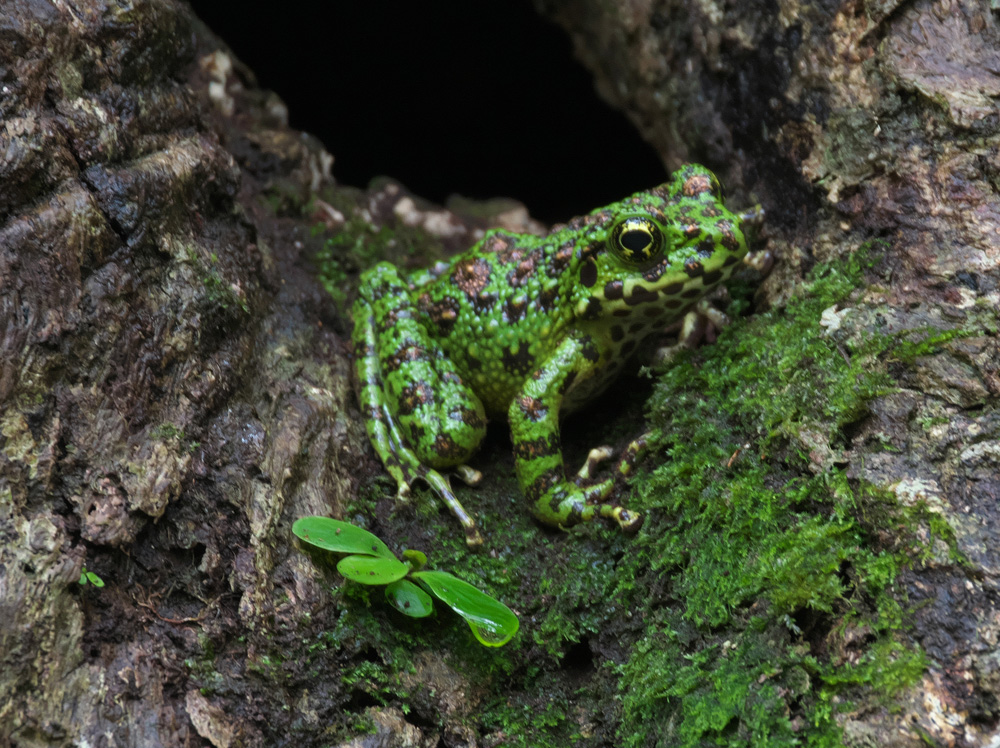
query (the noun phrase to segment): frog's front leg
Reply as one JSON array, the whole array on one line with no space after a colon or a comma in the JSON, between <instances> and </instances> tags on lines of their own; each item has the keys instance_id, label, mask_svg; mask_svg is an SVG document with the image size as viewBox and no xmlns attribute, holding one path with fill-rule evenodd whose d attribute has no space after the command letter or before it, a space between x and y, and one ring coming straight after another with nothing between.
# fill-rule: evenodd
<instances>
[{"instance_id":1,"label":"frog's front leg","mask_svg":"<svg viewBox=\"0 0 1000 748\"><path fill-rule=\"evenodd\" d=\"M408 286L391 264L382 263L363 274L359 298L353 310L355 324L353 337L360 399L370 440L388 472L397 481L399 497L407 496L414 480L422 479L442 498L465 529L469 546L483 543L475 523L453 494L447 478L433 468L457 467L464 480L474 479L474 472L461 465L475 450L485 434L486 420L481 401L466 387L450 361L420 323Z\"/></svg>"},{"instance_id":2,"label":"frog's front leg","mask_svg":"<svg viewBox=\"0 0 1000 748\"><path fill-rule=\"evenodd\" d=\"M603 503L613 488L614 480L608 479L589 486L580 486L566 478L560 440L559 413L564 394L576 379L582 379L592 374L599 356L591 337L581 333L567 338L528 379L510 405L508 413L514 447L517 474L521 488L531 503L533 513L540 521L563 528L591 520L596 516L615 519L624 530L636 529L642 520L639 514L612 503Z\"/></svg>"}]
</instances>

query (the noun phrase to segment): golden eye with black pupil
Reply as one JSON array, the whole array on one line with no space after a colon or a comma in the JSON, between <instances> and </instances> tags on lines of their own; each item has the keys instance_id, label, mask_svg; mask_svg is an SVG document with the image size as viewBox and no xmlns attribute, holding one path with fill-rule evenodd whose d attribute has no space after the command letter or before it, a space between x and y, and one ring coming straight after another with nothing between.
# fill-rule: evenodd
<instances>
[{"instance_id":1,"label":"golden eye with black pupil","mask_svg":"<svg viewBox=\"0 0 1000 748\"><path fill-rule=\"evenodd\" d=\"M640 216L632 216L619 221L612 229L609 239L610 250L624 262L631 265L642 265L656 258L662 249L664 241L663 232L655 222L648 218Z\"/></svg>"}]
</instances>

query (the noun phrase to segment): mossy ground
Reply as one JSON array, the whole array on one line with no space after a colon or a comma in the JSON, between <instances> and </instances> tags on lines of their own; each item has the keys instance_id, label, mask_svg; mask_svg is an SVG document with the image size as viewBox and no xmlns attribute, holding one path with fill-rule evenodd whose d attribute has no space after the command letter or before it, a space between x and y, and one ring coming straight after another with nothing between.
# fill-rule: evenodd
<instances>
[{"instance_id":1,"label":"mossy ground","mask_svg":"<svg viewBox=\"0 0 1000 748\"><path fill-rule=\"evenodd\" d=\"M896 584L901 570L928 550L911 529L923 519L897 506L887 493L849 479L843 467L851 427L865 416L869 401L893 388L889 364L921 354L952 334L851 336L820 324L825 312L877 276L878 247L859 252L840 265L819 267L784 309L742 317L751 289L737 289L732 313L737 319L714 344L676 357L658 373L647 410L656 448L630 487L625 503L647 515L639 536L628 538L602 523L564 533L546 530L530 520L514 480L509 443L501 426L493 428L475 463L487 474L480 488L459 488L459 497L478 518L487 544L484 553L469 554L455 523L430 493L418 490L406 506L384 497L393 493L387 479L377 478L345 516L382 536L397 552L409 546L427 553L430 567L451 571L505 602L520 616L521 632L500 651L480 648L457 616L444 611L427 621L405 621L377 597L334 588L349 612L355 652L380 660L379 678L353 682L380 703L421 651L439 652L479 693L465 721L504 745L746 746L841 745L838 716L874 705L890 705L894 693L920 676L924 657L899 637L907 622L907 600ZM570 466L598 441L626 442L634 433L634 412L617 397L595 405L593 420L577 416L583 435L563 431ZM446 715L422 713L419 720L441 722Z\"/></svg>"},{"instance_id":2,"label":"mossy ground","mask_svg":"<svg viewBox=\"0 0 1000 748\"><path fill-rule=\"evenodd\" d=\"M620 669L623 746L689 746L719 744L732 746L841 745L837 715L891 696L922 673L923 656L896 638L906 621L906 602L895 584L903 565L913 562L916 546L885 539L884 528L896 533L908 521L885 493L848 479L839 465L848 427L865 414L868 401L892 387L885 365L902 343L898 338L875 334L856 347L821 326L822 314L862 284L868 252L859 253L842 265L817 268L809 284L784 309L740 320L713 346L680 357L660 376L650 409L664 461L634 483L648 519L635 547L620 564L615 595L644 609L644 630Z\"/></svg>"}]
</instances>

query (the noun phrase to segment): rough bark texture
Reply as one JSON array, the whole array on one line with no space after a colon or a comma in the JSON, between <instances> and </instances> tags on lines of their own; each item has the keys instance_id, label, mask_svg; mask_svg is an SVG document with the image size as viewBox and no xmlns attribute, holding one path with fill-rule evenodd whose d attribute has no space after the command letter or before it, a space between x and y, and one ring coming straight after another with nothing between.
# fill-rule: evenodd
<instances>
[{"instance_id":1,"label":"rough bark texture","mask_svg":"<svg viewBox=\"0 0 1000 748\"><path fill-rule=\"evenodd\" d=\"M846 254L873 237L885 240L892 271L888 284L870 291L858 306L871 329L970 328L971 335L894 373L899 390L874 401L870 415L858 424L845 458L850 474L894 491L902 504L924 502L953 528L961 562L945 554L906 574L905 583L916 608L911 636L929 655L929 668L908 699L908 708L875 732L879 744L920 733L940 745L996 745L1000 738L1000 503L1000 353L996 323L1000 297L1000 33L996 3L919 0L915 2L727 3L642 0L618 3L537 0L537 6L570 31L578 57L594 72L601 95L625 111L671 165L692 159L717 169L728 189L759 199L767 209L770 246L780 259L765 288L772 303L777 303L815 261Z\"/></svg>"},{"instance_id":2,"label":"rough bark texture","mask_svg":"<svg viewBox=\"0 0 1000 748\"><path fill-rule=\"evenodd\" d=\"M340 338L322 324L328 297L300 267L295 242L303 226L261 217L260 196L266 188L305 196L330 163L320 147L286 128L281 102L255 91L245 92L219 49L180 2L52 4L42 1L5 3L0 19L2 94L0 229L0 515L3 529L0 566L0 745L198 745L263 744L253 717L280 709L269 683L244 679L254 631L272 628L318 592L306 577L292 599L275 600L275 527L290 495L310 513L328 512L351 487L352 461L364 434L350 410L352 399ZM239 693L239 711L226 711L202 697L187 676L185 660L241 634L248 638L235 652L219 651L219 671ZM107 582L99 597L76 584L84 565ZM297 554L287 559L287 538L280 543L286 576L309 562ZM238 114L222 85L244 97Z\"/></svg>"},{"instance_id":3,"label":"rough bark texture","mask_svg":"<svg viewBox=\"0 0 1000 748\"><path fill-rule=\"evenodd\" d=\"M262 92L180 2L13 0L0 11L0 616L0 745L446 745L518 744L496 724L477 724L478 705L503 701L542 717L558 691L581 744L618 745L612 664L623 662L643 616L604 626L613 614L599 613L579 645L552 655L539 632L493 671L472 655L440 655L451 647L379 612L364 617L367 600L331 605L332 574L292 547L290 522L306 514L342 515L376 474L350 387L344 320L314 277L307 220L292 217L318 188L329 185L330 158L319 144L288 129L280 100ZM716 169L731 192L768 209L767 243L779 261L761 296L778 307L814 262L848 254L869 239L884 238L891 278L856 301L856 328L975 328L894 372L898 388L875 401L840 454L813 443L817 463L838 462L851 476L891 490L902 505L923 503L950 528L953 546L909 569L902 580L915 607L910 637L929 655L923 680L903 694L899 713L873 707L844 722L852 744L983 745L1000 739L1000 520L1000 369L996 318L1000 258L998 16L986 3L914 2L815 6L654 2L539 2L540 8L566 26L606 97L627 112L671 165L693 159ZM390 185L352 196L368 224L421 224L454 250L475 234L448 212L427 211ZM349 617L398 634L415 654L401 673L373 631L352 630ZM523 559L526 597L562 558L545 545ZM401 532L417 548L424 523L453 529L447 516L406 516ZM540 594L524 605L524 630L558 601ZM105 579L101 591L76 583L84 567ZM493 524L505 525L510 495L496 499ZM600 605L583 591L577 614L586 619ZM389 527L390 502L381 501L377 521Z\"/></svg>"}]
</instances>

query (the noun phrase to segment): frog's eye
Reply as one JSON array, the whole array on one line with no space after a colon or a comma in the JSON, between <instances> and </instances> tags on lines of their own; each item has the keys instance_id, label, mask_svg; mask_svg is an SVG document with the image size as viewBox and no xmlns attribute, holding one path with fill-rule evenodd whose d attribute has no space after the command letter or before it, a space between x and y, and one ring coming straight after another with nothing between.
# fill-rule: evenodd
<instances>
[{"instance_id":1,"label":"frog's eye","mask_svg":"<svg viewBox=\"0 0 1000 748\"><path fill-rule=\"evenodd\" d=\"M655 259L662 249L664 242L663 232L657 224L649 218L641 216L632 216L621 220L613 228L608 239L611 251L625 263L633 265L641 265Z\"/></svg>"}]
</instances>

